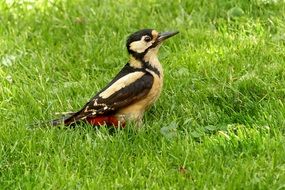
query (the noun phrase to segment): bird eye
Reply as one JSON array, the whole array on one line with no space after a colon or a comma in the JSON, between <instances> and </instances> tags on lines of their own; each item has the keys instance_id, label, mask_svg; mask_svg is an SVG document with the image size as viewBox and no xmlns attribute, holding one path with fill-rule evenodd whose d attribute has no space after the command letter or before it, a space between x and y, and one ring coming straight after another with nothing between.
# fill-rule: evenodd
<instances>
[{"instance_id":1,"label":"bird eye","mask_svg":"<svg viewBox=\"0 0 285 190\"><path fill-rule=\"evenodd\" d=\"M151 41L151 38L148 36L147 36L143 39L147 42Z\"/></svg>"}]
</instances>

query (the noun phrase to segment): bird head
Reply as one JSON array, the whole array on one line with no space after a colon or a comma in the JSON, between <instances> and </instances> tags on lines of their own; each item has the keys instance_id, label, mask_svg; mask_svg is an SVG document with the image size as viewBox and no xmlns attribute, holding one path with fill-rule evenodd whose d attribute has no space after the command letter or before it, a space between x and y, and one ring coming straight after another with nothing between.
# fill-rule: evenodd
<instances>
[{"instance_id":1,"label":"bird head","mask_svg":"<svg viewBox=\"0 0 285 190\"><path fill-rule=\"evenodd\" d=\"M138 59L142 59L150 52L156 54L157 54L159 48L162 42L167 39L179 33L177 32L179 31L171 32L166 32L160 33L155 30L151 29L144 29L136 32L132 34L128 37L127 44L126 44L129 54L131 54L134 58Z\"/></svg>"}]
</instances>

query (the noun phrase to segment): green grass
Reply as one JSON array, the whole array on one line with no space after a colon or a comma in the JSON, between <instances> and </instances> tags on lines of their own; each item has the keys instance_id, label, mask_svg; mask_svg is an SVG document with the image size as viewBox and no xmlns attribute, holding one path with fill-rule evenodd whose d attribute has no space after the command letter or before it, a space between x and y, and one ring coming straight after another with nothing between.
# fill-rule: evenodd
<instances>
[{"instance_id":1,"label":"green grass","mask_svg":"<svg viewBox=\"0 0 285 190\"><path fill-rule=\"evenodd\" d=\"M15 3L1 1L0 6L0 177L0 189L195 189L285 189L285 183L285 11L285 3L281 0L225 1L221 0L207 1L178 1L172 2L151 0L141 1L101 1L85 0L39 1L31 2L22 0ZM154 28L160 31L179 30L180 34L167 41L161 49L160 58L165 70L165 83L162 96L153 108L145 115L143 128L137 131L132 125L111 135L105 127L97 130L89 126L81 126L75 129L28 127L30 123L55 118L54 113L78 109L114 76L127 61L128 57L125 47L126 36L141 28Z\"/></svg>"}]
</instances>

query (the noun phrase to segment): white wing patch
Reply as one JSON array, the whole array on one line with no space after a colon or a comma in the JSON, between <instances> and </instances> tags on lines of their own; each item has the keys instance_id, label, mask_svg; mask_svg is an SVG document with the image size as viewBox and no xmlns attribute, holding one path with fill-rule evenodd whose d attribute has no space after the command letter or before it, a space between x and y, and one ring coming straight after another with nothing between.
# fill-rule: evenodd
<instances>
[{"instance_id":1,"label":"white wing patch","mask_svg":"<svg viewBox=\"0 0 285 190\"><path fill-rule=\"evenodd\" d=\"M131 84L140 78L146 73L139 71L138 72L134 72L126 75L115 82L109 87L104 91L99 94L99 98L100 97L104 99L105 99L109 97L113 94L125 87Z\"/></svg>"}]
</instances>

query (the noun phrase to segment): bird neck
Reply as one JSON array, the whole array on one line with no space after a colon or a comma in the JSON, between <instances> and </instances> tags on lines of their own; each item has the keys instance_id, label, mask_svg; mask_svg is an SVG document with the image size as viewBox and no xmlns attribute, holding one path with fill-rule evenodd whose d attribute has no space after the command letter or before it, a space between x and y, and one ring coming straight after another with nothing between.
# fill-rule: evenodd
<instances>
[{"instance_id":1,"label":"bird neck","mask_svg":"<svg viewBox=\"0 0 285 190\"><path fill-rule=\"evenodd\" d=\"M137 58L132 55L130 57L129 63L133 68L140 69L144 69L148 71L151 71L160 77L163 77L163 70L162 66L159 61L157 56L157 52L151 51L150 51L142 58Z\"/></svg>"}]
</instances>

